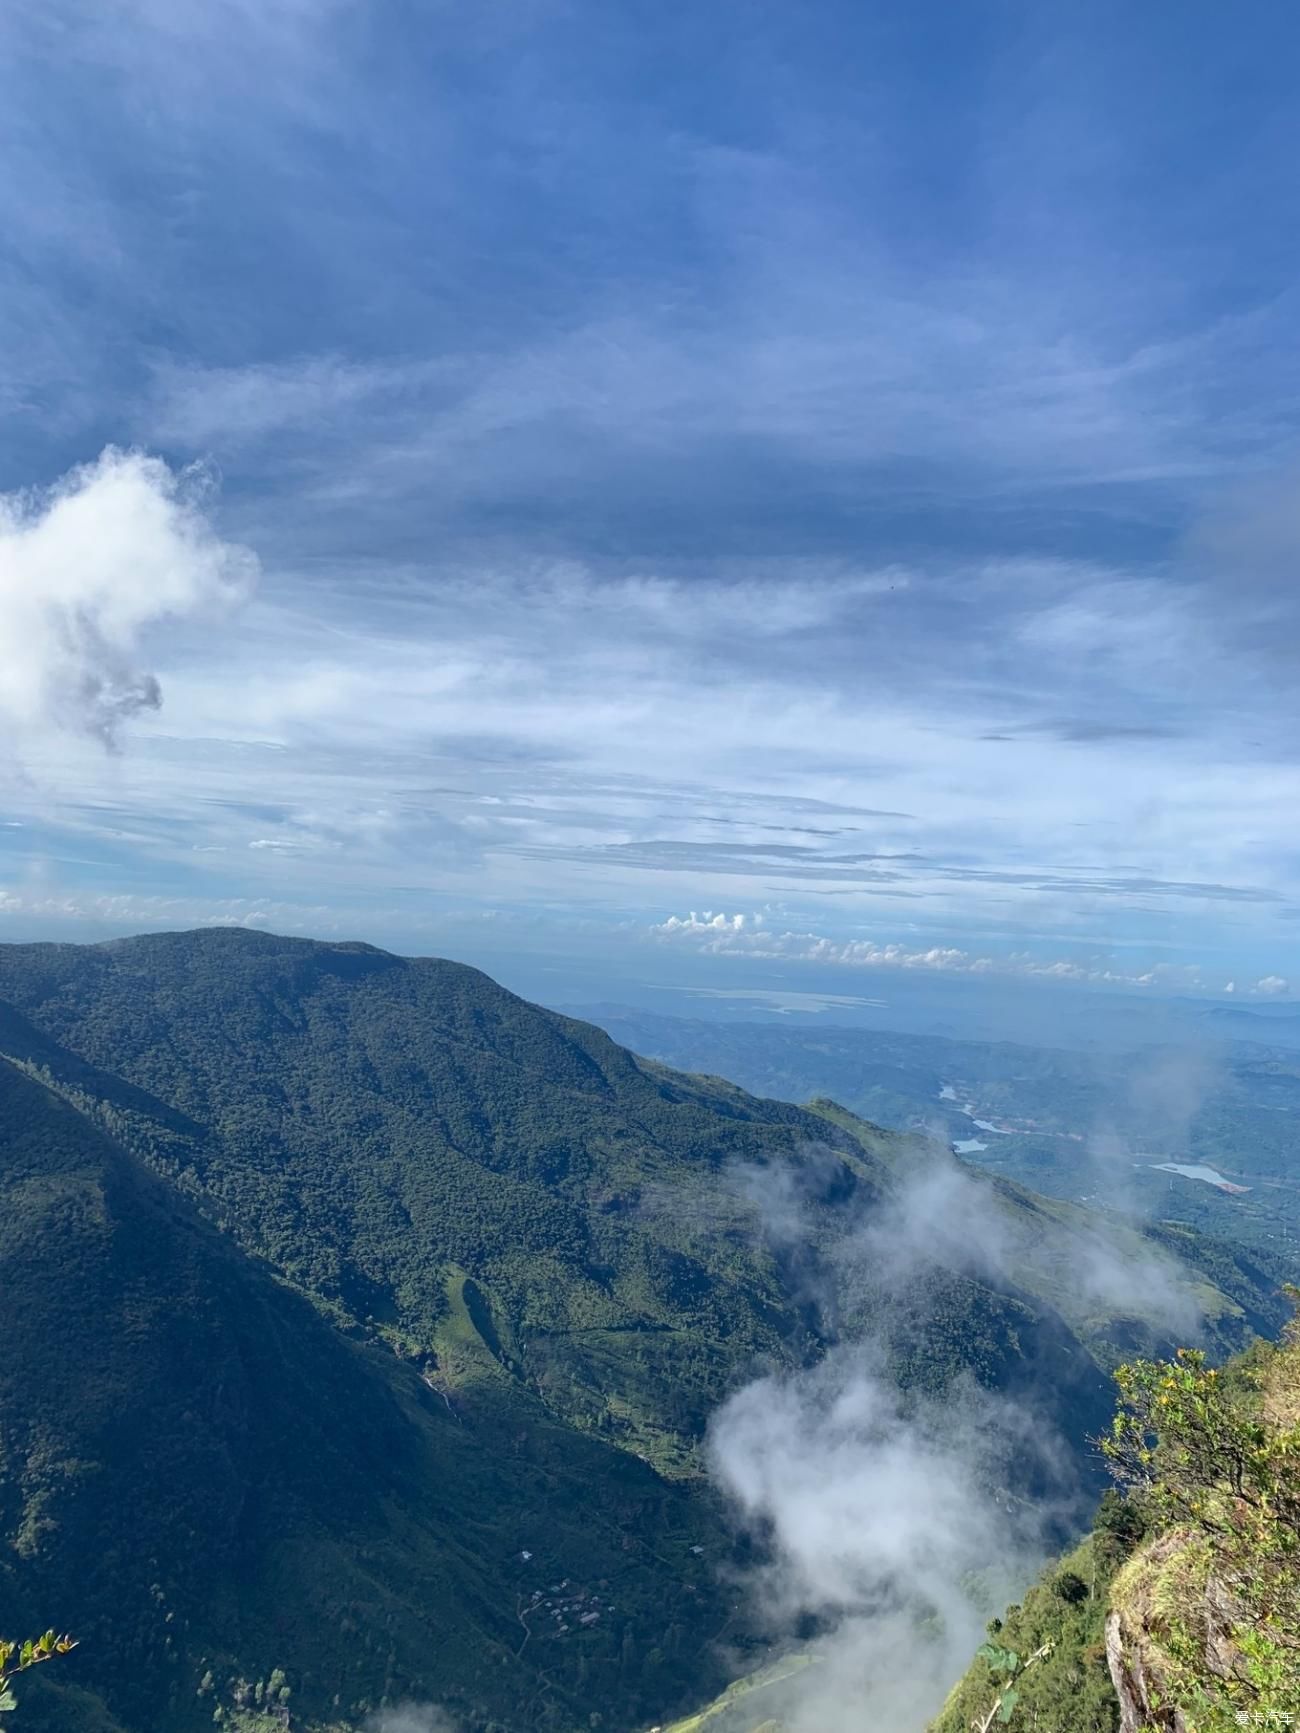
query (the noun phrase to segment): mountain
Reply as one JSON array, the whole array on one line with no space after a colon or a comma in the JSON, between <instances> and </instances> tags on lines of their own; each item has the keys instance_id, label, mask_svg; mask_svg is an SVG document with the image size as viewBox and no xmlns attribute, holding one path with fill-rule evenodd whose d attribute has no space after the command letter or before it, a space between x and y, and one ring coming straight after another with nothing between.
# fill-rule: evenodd
<instances>
[{"instance_id":1,"label":"mountain","mask_svg":"<svg viewBox=\"0 0 1300 1733\"><path fill-rule=\"evenodd\" d=\"M1176 1220L1285 1270L1300 1256L1300 1064L1294 1051L1259 1045L1278 1018L1258 1015L1256 1043L1230 1040L1200 1012L1175 1046L1158 1020L1144 1040L1071 1050L1053 1046L860 1029L806 1016L755 1021L677 1017L606 1005L589 1014L619 1042L681 1070L721 1073L752 1092L798 1099L827 1094L873 1122L900 1129L923 1128L951 1143L979 1166L1055 1198L1118 1210L1139 1221Z\"/></svg>"},{"instance_id":2,"label":"mountain","mask_svg":"<svg viewBox=\"0 0 1300 1733\"><path fill-rule=\"evenodd\" d=\"M30 1688L47 1724L133 1733L291 1715L296 1726L354 1724L381 1701L436 1700L472 1728L627 1728L703 1699L725 1682L718 1638L750 1643L724 1519L699 1476L699 1443L710 1412L757 1369L811 1364L835 1341L870 1334L899 1387L935 1391L963 1373L1029 1404L1075 1441L1105 1424L1106 1368L1130 1344L1164 1340L1169 1295L1207 1310L1224 1345L1271 1326L1274 1302L1265 1274L1225 1261L1218 1286L1175 1255L963 1166L923 1141L883 1133L828 1103L800 1109L638 1059L594 1028L523 1003L471 968L221 928L89 946L0 946L0 1166L9 1214L0 1253L10 1328L0 1383L0 1522L6 1619L32 1630L57 1622L82 1638L58 1681ZM996 1225L985 1256L961 1256L937 1215L955 1184L969 1218ZM859 1259L845 1279L845 1249L880 1228L913 1241L906 1265Z\"/></svg>"},{"instance_id":3,"label":"mountain","mask_svg":"<svg viewBox=\"0 0 1300 1733\"><path fill-rule=\"evenodd\" d=\"M1300 1520L1300 1337L1293 1323L1278 1346L1258 1344L1219 1372L1193 1356L1132 1366L1121 1379L1122 1404L1109 1446L1127 1496L1107 1493L1090 1533L1072 1554L1052 1565L1022 1599L990 1626L990 1637L952 1693L930 1733L964 1733L974 1725L1050 1726L1057 1733L1225 1733L1237 1725L1290 1725L1300 1702L1300 1573L1295 1569Z\"/></svg>"},{"instance_id":4,"label":"mountain","mask_svg":"<svg viewBox=\"0 0 1300 1733\"><path fill-rule=\"evenodd\" d=\"M1207 1026L1245 1041L1290 1046L1300 1042L1300 1014L1291 1006L1249 1008L1237 1006L1216 1005L1203 1014Z\"/></svg>"},{"instance_id":5,"label":"mountain","mask_svg":"<svg viewBox=\"0 0 1300 1733\"><path fill-rule=\"evenodd\" d=\"M61 1678L99 1684L115 1716L134 1731L199 1723L281 1668L316 1715L360 1716L399 1680L403 1694L447 1700L482 1725L517 1725L525 1703L534 1725L577 1725L593 1692L649 1707L664 1699L666 1662L599 1620L572 1653L544 1634L526 1644L527 1606L537 1588L564 1577L596 1607L613 1601L632 1619L654 1614L660 1645L669 1651L683 1629L717 1631L730 1610L705 1571L690 1572L688 1543L717 1542L716 1524L686 1489L668 1486L631 1455L557 1426L523 1392L495 1402L490 1359L475 1381L469 1347L465 1402L452 1405L392 1353L345 1337L302 1297L200 1219L181 1197L39 1084L0 1062L0 1145L7 1209L0 1269L6 1308L6 1352L0 1367L0 1520L4 1531L3 1605L22 1626L59 1618L81 1639ZM44 1723L58 1726L59 1690L51 1682Z\"/></svg>"}]
</instances>

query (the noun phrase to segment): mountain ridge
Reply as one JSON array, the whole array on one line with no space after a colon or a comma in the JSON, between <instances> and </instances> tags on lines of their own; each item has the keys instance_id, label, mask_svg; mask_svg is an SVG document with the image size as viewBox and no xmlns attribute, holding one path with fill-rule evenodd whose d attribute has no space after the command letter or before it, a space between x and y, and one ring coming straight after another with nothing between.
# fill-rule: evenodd
<instances>
[{"instance_id":1,"label":"mountain ridge","mask_svg":"<svg viewBox=\"0 0 1300 1733\"><path fill-rule=\"evenodd\" d=\"M324 1425L323 1391L348 1390L332 1407L388 1415L372 1516L342 1528L323 1479L276 1505L288 1570L254 1547L241 1589L275 1629L249 1626L193 1612L166 1665L153 1654L143 1672L178 1728L253 1711L239 1696L281 1669L305 1726L359 1718L387 1697L437 1695L472 1727L629 1727L705 1697L724 1680L713 1634L764 1652L746 1625L721 1511L700 1484L699 1441L718 1402L758 1370L812 1365L838 1337L874 1331L899 1388L940 1392L956 1376L1024 1393L1065 1436L1081 1437L1105 1421L1104 1329L1084 1340L1050 1299L989 1266L944 1268L933 1254L908 1277L906 1305L867 1270L830 1308L818 1298L850 1233L896 1215L937 1152L824 1104L799 1108L640 1060L591 1027L529 1005L463 964L221 929L81 946L0 946L0 1052L10 1104L0 1170L11 1181L22 1159L13 1128L29 1118L56 1167L59 1149L90 1137L102 1168L131 1177L127 1214L176 1211L208 1282L233 1295L234 1321L270 1307L260 1385L289 1390L306 1427ZM85 1377L94 1319L67 1338L32 1313L30 1378L61 1392ZM80 1282L76 1255L58 1263L56 1219L37 1212L24 1256L44 1259L49 1284ZM798 1244L785 1240L755 1198L775 1177L800 1215ZM945 1154L936 1172L980 1191L1009 1220L1038 1205L982 1185ZM547 1608L541 1560L585 1597L581 1614ZM298 1329L323 1367L318 1381L280 1378ZM214 1399L201 1354L182 1356L191 1415ZM36 1545L25 1582L63 1583L54 1540ZM20 1484L34 1457L0 1426L0 1470ZM149 1392L155 1324L121 1378ZM455 1634L466 1659L432 1674L419 1655ZM101 1488L122 1475L130 1504L142 1495L122 1454L107 1446ZM67 1457L91 1449L74 1412L50 1436ZM143 1699L105 1689L132 1733L145 1733ZM149 1267L125 1228L113 1242L137 1281ZM297 1472L253 1426L281 1487ZM24 1506L3 1519L10 1546L37 1521ZM362 1608L345 1585L365 1578L379 1610ZM364 1430L337 1442L359 1463L369 1448ZM103 1683L92 1642L82 1642L86 1678ZM1034 1234L1065 1232L1050 1212L1029 1222ZM1221 1295L1223 1316L1249 1333L1241 1308ZM231 1604L215 1572L213 1606Z\"/></svg>"},{"instance_id":2,"label":"mountain ridge","mask_svg":"<svg viewBox=\"0 0 1300 1733\"><path fill-rule=\"evenodd\" d=\"M545 1692L537 1723L569 1725L578 1713L553 1658L508 1680L521 1661L517 1605L494 1580L522 1534L541 1527L550 1567L621 1577L628 1593L639 1571L656 1602L722 1625L728 1613L705 1576L684 1593L678 1569L652 1562L675 1525L691 1523L691 1539L716 1540L716 1523L627 1454L550 1426L516 1396L502 1417L482 1389L450 1406L403 1360L342 1336L303 1299L199 1218L160 1181L41 1086L0 1060L0 1119L9 1216L2 1270L13 1337L0 1380L0 1423L9 1495L0 1510L8 1544L5 1601L12 1606L56 1603L80 1634L79 1663L135 1728L213 1708L279 1667L299 1684L305 1653L315 1674L306 1702L320 1715L336 1697L349 1718L380 1702L389 1663L373 1638L385 1630L407 1690L441 1695L488 1726L513 1703ZM649 1528L628 1561L624 1540L584 1506L593 1479L622 1500L628 1534ZM621 1650L595 1638L585 1664L635 1702L639 1691ZM571 1512L561 1523L528 1516L529 1503L560 1497ZM482 1453L511 1449L509 1478L484 1472ZM320 1644L304 1630L318 1619L350 1640ZM478 1661L465 1674L447 1653L460 1644ZM204 1701L186 1703L205 1672L216 1675ZM531 1458L501 1437L526 1427ZM380 1618L363 1611L382 1583ZM439 1654L443 1671L429 1669L420 1652ZM668 1502L666 1531L655 1512Z\"/></svg>"}]
</instances>

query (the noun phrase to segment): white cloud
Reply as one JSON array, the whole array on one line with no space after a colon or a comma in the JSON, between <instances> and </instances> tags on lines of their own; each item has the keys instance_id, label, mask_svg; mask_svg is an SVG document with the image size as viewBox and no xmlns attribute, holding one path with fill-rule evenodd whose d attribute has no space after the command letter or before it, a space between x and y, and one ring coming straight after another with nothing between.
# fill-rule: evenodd
<instances>
[{"instance_id":1,"label":"white cloud","mask_svg":"<svg viewBox=\"0 0 1300 1733\"><path fill-rule=\"evenodd\" d=\"M246 594L256 578L256 561L248 550L221 541L205 515L203 477L194 471L177 473L157 459L108 447L95 462L72 471L49 491L0 497L0 714L19 735L58 730L93 734L111 744L122 722L139 711L160 706L159 678L141 663L148 630L165 621L228 605Z\"/></svg>"},{"instance_id":2,"label":"white cloud","mask_svg":"<svg viewBox=\"0 0 1300 1733\"><path fill-rule=\"evenodd\" d=\"M1042 1293L1066 1267L1075 1277L1060 1306L1071 1327L1137 1316L1184 1341L1198 1339L1202 1317L1192 1276L1126 1227L1023 1212L1000 1199L990 1176L967 1170L940 1147L918 1145L899 1188L847 1222L822 1259L813 1254L804 1272L806 1299L835 1318L836 1343L814 1367L760 1377L731 1396L712 1418L707 1442L713 1478L761 1539L750 1585L776 1634L788 1639L813 1617L822 1633L773 1714L794 1733L911 1733L926 1725L969 1660L989 1611L1016 1595L1037 1564L1042 1528L1071 1509L1075 1490L1068 1458L1047 1412L956 1379L942 1393L901 1395L887 1370L896 1321L909 1333L928 1312L936 1272L959 1272L1013 1293L1031 1270ZM731 1169L735 1190L757 1212L769 1246L818 1246L812 1210L827 1173L809 1150L800 1165ZM1041 1484L1037 1508L1023 1496L1031 1478Z\"/></svg>"},{"instance_id":3,"label":"white cloud","mask_svg":"<svg viewBox=\"0 0 1300 1733\"><path fill-rule=\"evenodd\" d=\"M980 975L999 975L1114 986L1147 987L1157 984L1189 986L1199 985L1199 972L1192 967L1158 966L1142 971L1123 971L1102 963L1082 963L1069 959L1042 959L1021 953L978 955L957 947L936 945L912 949L901 943L833 937L806 931L776 930L763 925L760 916L693 911L684 916L672 916L650 927L651 934L662 941L691 943L704 952L766 960L817 963L858 968L912 970ZM1256 990L1285 991L1285 981L1280 987Z\"/></svg>"},{"instance_id":4,"label":"white cloud","mask_svg":"<svg viewBox=\"0 0 1300 1733\"><path fill-rule=\"evenodd\" d=\"M147 420L158 437L200 450L259 440L286 430L317 427L327 419L365 406L370 400L383 397L391 411L391 400L428 383L433 370L426 364L362 364L334 356L313 356L297 361L233 368L214 368L166 363L156 371Z\"/></svg>"},{"instance_id":5,"label":"white cloud","mask_svg":"<svg viewBox=\"0 0 1300 1733\"><path fill-rule=\"evenodd\" d=\"M1263 996L1279 996L1286 995L1289 991L1289 980L1279 975L1271 974L1263 977L1256 981L1253 991Z\"/></svg>"},{"instance_id":6,"label":"white cloud","mask_svg":"<svg viewBox=\"0 0 1300 1733\"><path fill-rule=\"evenodd\" d=\"M145 718L149 749L112 768L112 798L136 828L167 814L190 850L228 844L239 874L267 876L292 864L270 817L230 814L250 784L249 742L281 748L255 765L266 805L352 824L368 799L397 815L374 851L397 882L444 889L470 854L482 896L633 910L792 895L793 858L682 864L670 890L649 891L633 845L797 827L802 800L907 812L856 846L911 854L886 875L818 867L827 933L863 922L918 935L892 957L861 949L838 960L917 968L970 960L1017 926L1196 947L1214 938L1216 978L1296 971L1272 909L1195 900L1151 881L1184 877L1296 896L1289 818L1299 794L1285 618L1269 633L1275 684L1256 678L1242 626L1293 612L1294 485L1245 497L1180 567L1175 527L1289 444L1295 397L1286 300L1202 299L1184 270L1171 326L1166 228L1127 233L1074 88L1028 106L989 91L974 204L919 245L915 190L872 146L876 121L899 101L897 71L882 64L849 106L792 80L777 123L763 110L747 150L722 145L669 106L629 131L617 100L569 106L557 153L552 102L477 100L439 75L393 84L379 57L355 53L355 0L49 0L0 9L4 99L16 152L0 202L21 265L4 278L12 473L34 474L42 444L110 424L221 457L244 534L277 563L272 599L245 632L177 665L132 642L85 659L105 634L93 608L65 610L40 653L15 657L0 614L0 725L111 731L167 684L166 734ZM423 68L476 66L492 94L520 41L547 59L532 8L431 9L419 27ZM98 754L75 766L65 740L29 805L72 830L103 789ZM691 229L690 257L660 254L641 215L665 198ZM652 192L625 210L622 173L571 180L564 165L609 158ZM166 198L121 198L151 179L159 135L175 146ZM448 790L491 779L500 806L469 819ZM880 605L881 563L918 548L917 569ZM343 876L342 851L300 850L294 870ZM1206 601L1205 562L1231 578L1229 609ZM157 869L169 839L154 837L124 883ZM502 164L544 162L527 198ZM545 256L545 294L511 293ZM505 184L511 217L484 249ZM1236 578L1272 571L1272 601ZM438 247L411 249L435 212ZM1202 241L1216 233L1214 199L1200 210Z\"/></svg>"},{"instance_id":7,"label":"white cloud","mask_svg":"<svg viewBox=\"0 0 1300 1733\"><path fill-rule=\"evenodd\" d=\"M742 912L731 915L709 911L699 914L693 911L684 917L672 916L653 930L666 936L685 934L699 935L738 934L744 931L747 918Z\"/></svg>"},{"instance_id":8,"label":"white cloud","mask_svg":"<svg viewBox=\"0 0 1300 1733\"><path fill-rule=\"evenodd\" d=\"M793 1677L778 1713L792 1733L855 1733L867 1720L876 1733L907 1733L927 1723L978 1641L985 1616L977 1586L997 1605L1016 1591L1037 1562L1037 1548L1024 1513L997 1491L1008 1455L1039 1466L1056 1440L1030 1436L1028 1423L1013 1407L959 1379L939 1400L903 1400L870 1344L841 1344L812 1370L762 1378L733 1395L710 1422L709 1459L713 1476L742 1518L763 1536L768 1559L751 1582L774 1633L787 1640L813 1617L824 1634L811 1648L812 1666Z\"/></svg>"},{"instance_id":9,"label":"white cloud","mask_svg":"<svg viewBox=\"0 0 1300 1733\"><path fill-rule=\"evenodd\" d=\"M111 799L114 829L141 832L152 872L203 849L226 849L220 894L277 895L292 861L296 896L323 904L396 886L554 909L564 904L647 931L655 905L723 914L737 932L672 930L661 938L862 968L1002 970L1031 943L1041 956L1011 971L1127 984L1150 973L1091 961L1148 932L1175 949L1214 944L1215 973L1291 969L1276 911L1293 891L1286 813L1300 796L1300 772L1272 754L1238 755L1206 742L1029 730L1011 737L1003 721L1029 685L1067 689L1069 654L1044 644L991 695L959 683L937 647L920 654L911 608L924 606L928 576L866 606L888 610L891 654L863 680L844 610L857 604L851 573L804 574L797 603L767 579L604 576L576 562L524 562L517 571L484 565L326 566L301 575L285 569L221 634L183 628L141 651L133 663L166 679L167 711L138 725L132 752L113 762L109 795L99 754L59 744L23 752L34 786L8 790L11 817L66 826L76 841L107 833L96 813ZM1093 577L1003 568L987 581L1021 608ZM768 652L780 621L818 626L804 654L796 631ZM736 921L734 909L777 904L795 912Z\"/></svg>"},{"instance_id":10,"label":"white cloud","mask_svg":"<svg viewBox=\"0 0 1300 1733\"><path fill-rule=\"evenodd\" d=\"M762 1378L734 1395L713 1418L709 1435L710 1470L740 1516L762 1536L768 1560L750 1581L774 1634L787 1642L814 1619L822 1635L799 1643L814 1664L792 1676L778 1707L781 1725L796 1733L909 1733L927 1724L978 1642L989 1609L1016 1594L1041 1557L1028 1512L998 1491L1009 1456L1041 1473L1057 1443L1005 1403L959 1379L938 1400L903 1399L870 1345L840 1345L811 1371Z\"/></svg>"}]
</instances>

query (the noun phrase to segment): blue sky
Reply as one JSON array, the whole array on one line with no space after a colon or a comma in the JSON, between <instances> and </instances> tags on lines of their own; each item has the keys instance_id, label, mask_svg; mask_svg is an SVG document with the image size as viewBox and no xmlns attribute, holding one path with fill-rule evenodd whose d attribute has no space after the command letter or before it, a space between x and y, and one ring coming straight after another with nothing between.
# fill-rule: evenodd
<instances>
[{"instance_id":1,"label":"blue sky","mask_svg":"<svg viewBox=\"0 0 1300 1733\"><path fill-rule=\"evenodd\" d=\"M372 0L15 0L0 17L0 713L11 748L0 774L0 934L69 937L229 919L467 956L577 957L652 972L681 957L731 970L810 966L851 992L906 970L1283 997L1300 974L1297 877L1300 392L1297 297L1300 30L1290 7L1183 5L398 4Z\"/></svg>"}]
</instances>

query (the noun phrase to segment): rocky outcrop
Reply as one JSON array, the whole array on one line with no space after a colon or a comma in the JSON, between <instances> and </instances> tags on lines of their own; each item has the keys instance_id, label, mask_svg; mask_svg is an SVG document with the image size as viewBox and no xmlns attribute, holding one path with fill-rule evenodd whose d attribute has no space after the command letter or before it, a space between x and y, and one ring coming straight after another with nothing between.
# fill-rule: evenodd
<instances>
[{"instance_id":1,"label":"rocky outcrop","mask_svg":"<svg viewBox=\"0 0 1300 1733\"><path fill-rule=\"evenodd\" d=\"M1106 1659L1121 1713L1121 1733L1188 1733L1180 1703L1179 1670L1167 1651L1174 1620L1179 1628L1181 1653L1190 1637L1200 1658L1194 1669L1204 1681L1231 1678L1240 1659L1233 1634L1242 1612L1227 1587L1205 1568L1205 1557L1195 1537L1177 1529L1148 1544L1128 1564L1117 1580L1105 1629Z\"/></svg>"},{"instance_id":2,"label":"rocky outcrop","mask_svg":"<svg viewBox=\"0 0 1300 1733\"><path fill-rule=\"evenodd\" d=\"M1112 1611L1106 1620L1105 1639L1107 1664L1119 1704L1121 1733L1184 1733L1183 1718L1178 1710L1159 1707L1159 1688L1149 1676L1140 1644L1126 1635L1120 1613Z\"/></svg>"}]
</instances>

